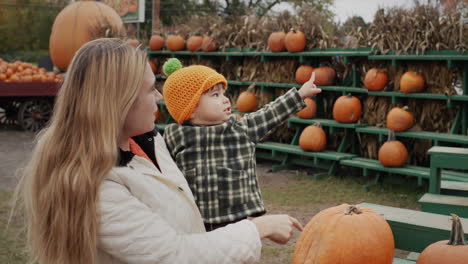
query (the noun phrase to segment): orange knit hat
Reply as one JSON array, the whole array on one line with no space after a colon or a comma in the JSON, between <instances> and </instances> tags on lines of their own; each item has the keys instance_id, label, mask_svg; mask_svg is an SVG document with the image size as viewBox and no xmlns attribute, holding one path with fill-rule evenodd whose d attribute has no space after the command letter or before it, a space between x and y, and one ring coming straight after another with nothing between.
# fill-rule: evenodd
<instances>
[{"instance_id":1,"label":"orange knit hat","mask_svg":"<svg viewBox=\"0 0 468 264\"><path fill-rule=\"evenodd\" d=\"M221 83L226 87L227 83L225 77L209 67L200 65L194 65L182 68L182 65L178 59L172 58L165 63L163 67L164 72L168 77L165 82L163 88L163 95L166 106L170 114L178 124L190 119L191 115L197 106L201 95L206 91L215 85Z\"/></svg>"}]
</instances>

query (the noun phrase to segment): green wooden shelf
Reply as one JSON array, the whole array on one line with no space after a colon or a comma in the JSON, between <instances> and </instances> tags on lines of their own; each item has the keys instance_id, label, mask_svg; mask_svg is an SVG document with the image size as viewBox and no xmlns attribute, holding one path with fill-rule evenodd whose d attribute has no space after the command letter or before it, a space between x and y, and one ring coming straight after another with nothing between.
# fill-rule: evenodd
<instances>
[{"instance_id":1,"label":"green wooden shelf","mask_svg":"<svg viewBox=\"0 0 468 264\"><path fill-rule=\"evenodd\" d=\"M362 126L366 126L365 124L353 123L340 123L334 120L330 119L321 119L317 118L311 119L303 119L296 116L295 116L288 118L288 127L295 127L298 125L312 125L318 123L319 123L323 126L337 128L357 128Z\"/></svg>"}]
</instances>

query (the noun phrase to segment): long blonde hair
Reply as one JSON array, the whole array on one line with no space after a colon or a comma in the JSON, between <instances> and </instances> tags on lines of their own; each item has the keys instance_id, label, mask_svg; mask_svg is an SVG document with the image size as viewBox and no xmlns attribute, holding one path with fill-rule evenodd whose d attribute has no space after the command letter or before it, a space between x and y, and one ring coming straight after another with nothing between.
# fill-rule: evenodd
<instances>
[{"instance_id":1,"label":"long blonde hair","mask_svg":"<svg viewBox=\"0 0 468 264\"><path fill-rule=\"evenodd\" d=\"M29 251L32 261L42 263L97 263L97 233L99 212L97 207L98 195L100 184L116 163L118 156L118 140L127 114L143 84L143 77L147 61L146 52L132 47L117 39L98 39L88 43L78 50L69 67L63 84L56 99L53 116L49 125L39 134L31 159L25 168L16 192L21 199L27 221L27 235Z\"/></svg>"}]
</instances>

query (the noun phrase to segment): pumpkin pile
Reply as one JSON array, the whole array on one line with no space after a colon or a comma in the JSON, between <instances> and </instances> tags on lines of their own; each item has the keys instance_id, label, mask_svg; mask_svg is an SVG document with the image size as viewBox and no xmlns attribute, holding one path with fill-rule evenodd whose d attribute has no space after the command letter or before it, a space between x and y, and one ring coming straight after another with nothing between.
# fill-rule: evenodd
<instances>
[{"instance_id":1,"label":"pumpkin pile","mask_svg":"<svg viewBox=\"0 0 468 264\"><path fill-rule=\"evenodd\" d=\"M19 61L9 63L5 61L0 58L0 81L3 82L59 82L63 81L63 74L57 74L53 72L47 72L45 68L40 68L32 64Z\"/></svg>"},{"instance_id":2,"label":"pumpkin pile","mask_svg":"<svg viewBox=\"0 0 468 264\"><path fill-rule=\"evenodd\" d=\"M190 51L203 51L207 52L216 51L219 45L212 37L208 36L204 36L197 34L191 35L186 41L183 36L179 34L170 34L165 39L160 35L154 35L150 37L149 46L150 50L154 51L158 50L162 50L164 46L171 51L180 51L186 49Z\"/></svg>"}]
</instances>

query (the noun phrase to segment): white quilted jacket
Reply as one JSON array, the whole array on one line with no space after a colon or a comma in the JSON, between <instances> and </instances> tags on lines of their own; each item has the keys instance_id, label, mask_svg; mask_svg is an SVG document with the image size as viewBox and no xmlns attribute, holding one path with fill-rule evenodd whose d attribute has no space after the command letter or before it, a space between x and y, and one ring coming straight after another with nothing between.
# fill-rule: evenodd
<instances>
[{"instance_id":1,"label":"white quilted jacket","mask_svg":"<svg viewBox=\"0 0 468 264\"><path fill-rule=\"evenodd\" d=\"M98 211L100 218L98 237L98 247L99 263L105 264L110 263L163 263L174 264L197 263L251 263L256 262L260 259L261 242L255 225L248 219L210 232L206 232L198 209L195 204L193 196L184 177L172 159L161 136L158 133L154 139L156 158L161 170L161 172L149 161L136 155L126 167L115 167L101 185Z\"/></svg>"}]
</instances>

